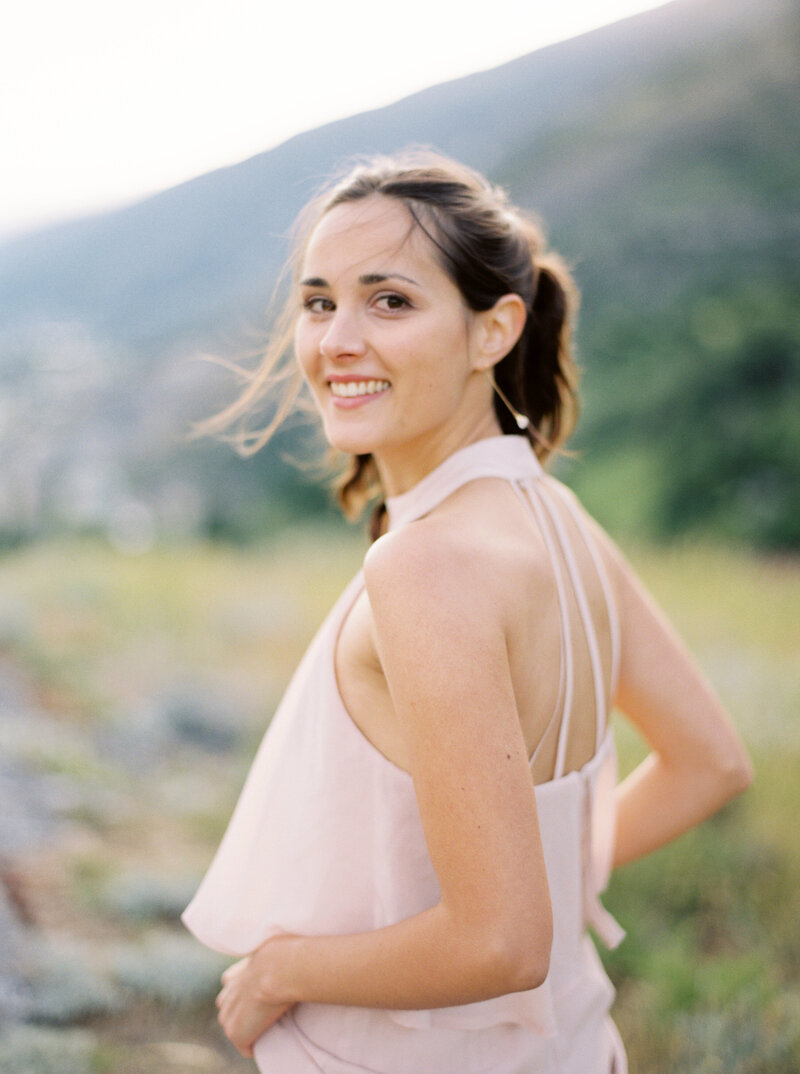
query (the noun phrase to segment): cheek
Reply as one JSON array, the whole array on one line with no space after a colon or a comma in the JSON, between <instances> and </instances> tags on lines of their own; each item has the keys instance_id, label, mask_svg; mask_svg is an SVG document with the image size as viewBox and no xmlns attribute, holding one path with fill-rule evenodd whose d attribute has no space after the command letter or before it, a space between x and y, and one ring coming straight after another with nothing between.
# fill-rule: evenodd
<instances>
[{"instance_id":1,"label":"cheek","mask_svg":"<svg viewBox=\"0 0 800 1074\"><path fill-rule=\"evenodd\" d=\"M460 393L471 371L471 364L468 339L461 319L438 327L438 331L429 334L426 340L429 362L427 371L429 379L444 393L448 395Z\"/></svg>"}]
</instances>

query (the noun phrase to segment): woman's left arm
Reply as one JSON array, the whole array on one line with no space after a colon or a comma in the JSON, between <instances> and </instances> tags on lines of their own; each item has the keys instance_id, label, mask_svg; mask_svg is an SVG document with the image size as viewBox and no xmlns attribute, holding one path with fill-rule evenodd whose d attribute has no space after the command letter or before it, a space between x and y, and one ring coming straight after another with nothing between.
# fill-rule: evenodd
<instances>
[{"instance_id":1,"label":"woman's left arm","mask_svg":"<svg viewBox=\"0 0 800 1074\"><path fill-rule=\"evenodd\" d=\"M411 769L427 844L442 894L437 904L401 922L371 932L340 936L277 936L258 949L227 982L220 997L220 1019L231 1040L247 1054L255 1038L290 1005L302 1001L401 1009L438 1007L467 1003L538 986L547 974L552 933L552 917L532 779L516 707L508 662L506 632L490 578L475 579L479 564L434 525L416 525L374 545L364 568L378 651L396 713L408 745Z\"/></svg>"}]
</instances>

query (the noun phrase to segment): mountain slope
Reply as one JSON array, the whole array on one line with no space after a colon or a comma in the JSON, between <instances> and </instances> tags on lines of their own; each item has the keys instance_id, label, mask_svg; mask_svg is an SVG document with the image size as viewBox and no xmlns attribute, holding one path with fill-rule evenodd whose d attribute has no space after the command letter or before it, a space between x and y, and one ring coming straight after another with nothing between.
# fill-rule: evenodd
<instances>
[{"instance_id":1,"label":"mountain slope","mask_svg":"<svg viewBox=\"0 0 800 1074\"><path fill-rule=\"evenodd\" d=\"M262 303L285 248L282 239L300 206L331 167L354 154L391 151L410 143L429 144L492 173L521 147L580 122L588 107L602 108L604 100L640 91L660 69L688 55L702 56L711 42L751 32L751 24L762 20L765 5L717 0L681 0L666 7L537 52L496 69L432 88L395 104L310 131L241 164L211 173L122 210L53 228L0 245L0 327L38 317L75 318L102 335L143 346L211 330ZM542 203L535 190L524 192L530 204Z\"/></svg>"},{"instance_id":2,"label":"mountain slope","mask_svg":"<svg viewBox=\"0 0 800 1074\"><path fill-rule=\"evenodd\" d=\"M279 465L277 448L243 464L211 447L178 443L187 416L211 410L231 385L176 361L196 346L227 348L259 334L292 218L320 180L342 157L430 143L487 171L509 187L516 201L542 212L555 245L572 261L584 296L579 342L585 365L586 414L579 433L581 460L563 469L601 518L615 530L660 535L701 528L765 544L800 545L800 375L797 357L800 330L796 309L800 122L796 105L798 12L792 0L679 0L657 10L301 136L234 167L217 171L120 211L23 236L0 246L0 370L7 407L0 415L0 440L12 459L0 497L0 516L12 530L22 517L33 530L51 515L101 522L128 499L141 500L159 519L176 500L175 481L198 521L230 530L262 525L265 491L275 500L297 497L296 478Z\"/></svg>"}]
</instances>

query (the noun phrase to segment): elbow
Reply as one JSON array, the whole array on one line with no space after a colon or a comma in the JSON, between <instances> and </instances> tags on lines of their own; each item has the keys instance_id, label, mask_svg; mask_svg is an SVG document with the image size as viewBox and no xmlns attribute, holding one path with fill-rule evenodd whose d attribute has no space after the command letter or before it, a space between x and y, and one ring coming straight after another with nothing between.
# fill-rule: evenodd
<instances>
[{"instance_id":1,"label":"elbow","mask_svg":"<svg viewBox=\"0 0 800 1074\"><path fill-rule=\"evenodd\" d=\"M741 742L735 741L725 755L718 767L718 777L722 791L726 794L726 800L734 798L749 788L753 780L753 769L748 755Z\"/></svg>"},{"instance_id":2,"label":"elbow","mask_svg":"<svg viewBox=\"0 0 800 1074\"><path fill-rule=\"evenodd\" d=\"M547 977L550 965L551 933L545 943L540 936L535 943L527 943L524 950L519 947L508 955L505 967L507 986L505 991L510 992L526 991L540 987Z\"/></svg>"},{"instance_id":3,"label":"elbow","mask_svg":"<svg viewBox=\"0 0 800 1074\"><path fill-rule=\"evenodd\" d=\"M546 953L540 953L524 960L518 959L509 976L508 992L517 992L526 991L538 988L545 982L549 971L550 959L550 953L549 948Z\"/></svg>"},{"instance_id":4,"label":"elbow","mask_svg":"<svg viewBox=\"0 0 800 1074\"><path fill-rule=\"evenodd\" d=\"M719 759L712 769L711 777L713 781L710 785L714 787L715 809L720 808L749 788L753 780L753 769L748 756L744 750L740 748Z\"/></svg>"},{"instance_id":5,"label":"elbow","mask_svg":"<svg viewBox=\"0 0 800 1074\"><path fill-rule=\"evenodd\" d=\"M538 920L532 927L511 929L487 944L487 952L490 957L492 978L497 982L496 995L536 989L543 984L549 972L552 941L552 916L548 913L546 921Z\"/></svg>"},{"instance_id":6,"label":"elbow","mask_svg":"<svg viewBox=\"0 0 800 1074\"><path fill-rule=\"evenodd\" d=\"M725 774L725 779L730 798L735 797L748 789L752 785L754 774L752 764L745 751L741 750L738 755L727 767Z\"/></svg>"}]
</instances>

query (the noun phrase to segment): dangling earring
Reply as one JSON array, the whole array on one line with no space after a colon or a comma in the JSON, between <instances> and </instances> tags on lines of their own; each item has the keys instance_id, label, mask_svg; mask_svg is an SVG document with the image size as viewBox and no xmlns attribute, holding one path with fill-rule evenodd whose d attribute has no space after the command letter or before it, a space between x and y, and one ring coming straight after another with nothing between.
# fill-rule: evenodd
<instances>
[{"instance_id":1,"label":"dangling earring","mask_svg":"<svg viewBox=\"0 0 800 1074\"><path fill-rule=\"evenodd\" d=\"M530 422L529 418L516 410L496 383L491 371L486 370L486 375L493 389L512 415L519 429L524 430L528 429Z\"/></svg>"}]
</instances>

